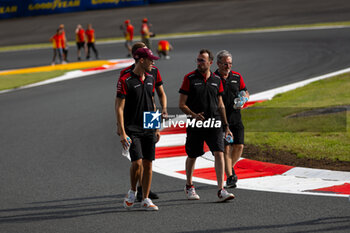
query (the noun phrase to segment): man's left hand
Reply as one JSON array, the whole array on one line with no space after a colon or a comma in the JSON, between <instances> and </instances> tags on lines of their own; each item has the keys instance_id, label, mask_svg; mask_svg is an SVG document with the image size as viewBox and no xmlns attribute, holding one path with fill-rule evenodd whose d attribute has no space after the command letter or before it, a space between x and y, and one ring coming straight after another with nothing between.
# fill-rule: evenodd
<instances>
[{"instance_id":1,"label":"man's left hand","mask_svg":"<svg viewBox=\"0 0 350 233\"><path fill-rule=\"evenodd\" d=\"M158 129L156 132L156 143L158 143L160 139L160 133Z\"/></svg>"}]
</instances>

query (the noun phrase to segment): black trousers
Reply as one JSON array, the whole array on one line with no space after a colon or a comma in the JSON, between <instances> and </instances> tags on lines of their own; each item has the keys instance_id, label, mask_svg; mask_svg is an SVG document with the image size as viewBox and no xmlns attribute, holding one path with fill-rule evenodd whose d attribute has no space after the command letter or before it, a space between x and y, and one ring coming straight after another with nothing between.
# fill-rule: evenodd
<instances>
[{"instance_id":1,"label":"black trousers","mask_svg":"<svg viewBox=\"0 0 350 233\"><path fill-rule=\"evenodd\" d=\"M88 49L86 58L89 59L90 57L90 49L92 48L93 51L95 55L96 59L98 59L98 52L95 46L95 43L87 43Z\"/></svg>"}]
</instances>

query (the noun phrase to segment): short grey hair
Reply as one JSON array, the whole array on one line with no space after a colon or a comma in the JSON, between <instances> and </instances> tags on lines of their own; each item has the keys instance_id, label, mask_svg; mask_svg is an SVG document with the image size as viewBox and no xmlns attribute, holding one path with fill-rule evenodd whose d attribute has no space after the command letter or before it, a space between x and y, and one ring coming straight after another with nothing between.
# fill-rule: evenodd
<instances>
[{"instance_id":1,"label":"short grey hair","mask_svg":"<svg viewBox=\"0 0 350 233\"><path fill-rule=\"evenodd\" d=\"M216 56L217 60L217 61L221 61L222 58L227 57L231 57L229 58L233 59L232 56L232 54L226 50L222 50L218 52Z\"/></svg>"}]
</instances>

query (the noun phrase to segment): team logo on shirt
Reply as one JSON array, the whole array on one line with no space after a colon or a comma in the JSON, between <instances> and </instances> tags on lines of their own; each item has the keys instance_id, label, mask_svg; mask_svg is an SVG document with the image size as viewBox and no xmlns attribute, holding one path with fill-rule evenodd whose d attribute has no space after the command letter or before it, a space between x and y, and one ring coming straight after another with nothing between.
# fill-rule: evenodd
<instances>
[{"instance_id":1,"label":"team logo on shirt","mask_svg":"<svg viewBox=\"0 0 350 233\"><path fill-rule=\"evenodd\" d=\"M156 112L144 112L143 119L143 128L146 129L157 129L161 128L161 112L160 114L158 109Z\"/></svg>"}]
</instances>

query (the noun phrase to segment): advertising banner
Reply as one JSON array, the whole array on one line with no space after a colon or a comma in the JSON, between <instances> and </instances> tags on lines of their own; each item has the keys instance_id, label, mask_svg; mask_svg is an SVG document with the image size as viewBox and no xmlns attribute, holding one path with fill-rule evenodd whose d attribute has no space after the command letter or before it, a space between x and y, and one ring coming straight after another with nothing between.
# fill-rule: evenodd
<instances>
[{"instance_id":1,"label":"advertising banner","mask_svg":"<svg viewBox=\"0 0 350 233\"><path fill-rule=\"evenodd\" d=\"M25 1L26 3L26 8L23 16L30 16L48 14L57 13L70 12L79 11L83 11L84 9L82 5L83 0L28 0L30 1Z\"/></svg>"},{"instance_id":2,"label":"advertising banner","mask_svg":"<svg viewBox=\"0 0 350 233\"><path fill-rule=\"evenodd\" d=\"M141 0L88 0L84 1L86 11L87 10L100 9L104 9L121 7L125 7L134 6L143 5L148 2L147 1Z\"/></svg>"},{"instance_id":3,"label":"advertising banner","mask_svg":"<svg viewBox=\"0 0 350 233\"><path fill-rule=\"evenodd\" d=\"M148 3L153 4L151 3L156 3L171 2L182 1L184 0L148 0Z\"/></svg>"},{"instance_id":4,"label":"advertising banner","mask_svg":"<svg viewBox=\"0 0 350 233\"><path fill-rule=\"evenodd\" d=\"M124 7L137 6L150 4L155 3L167 2L182 1L180 0L0 0L0 19L28 16L45 15L57 13L73 12L80 11L99 9L104 9Z\"/></svg>"},{"instance_id":5,"label":"advertising banner","mask_svg":"<svg viewBox=\"0 0 350 233\"><path fill-rule=\"evenodd\" d=\"M0 0L0 19L10 18L15 17L19 17L22 15L23 9L24 0Z\"/></svg>"}]
</instances>

